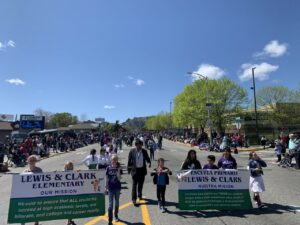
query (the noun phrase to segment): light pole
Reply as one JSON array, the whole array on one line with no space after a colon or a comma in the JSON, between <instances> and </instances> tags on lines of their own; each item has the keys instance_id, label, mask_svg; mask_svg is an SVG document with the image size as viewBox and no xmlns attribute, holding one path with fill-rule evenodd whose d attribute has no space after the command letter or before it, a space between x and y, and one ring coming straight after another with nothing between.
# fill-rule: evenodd
<instances>
[{"instance_id":1,"label":"light pole","mask_svg":"<svg viewBox=\"0 0 300 225\"><path fill-rule=\"evenodd\" d=\"M173 129L172 122L172 101L170 101L170 130L172 133L172 127Z\"/></svg>"},{"instance_id":2,"label":"light pole","mask_svg":"<svg viewBox=\"0 0 300 225\"><path fill-rule=\"evenodd\" d=\"M256 99L256 93L255 80L254 71L256 68L257 67L253 67L252 70L252 78L253 86L250 88L253 90L254 96L254 102L255 114L256 130L256 138L258 144L259 142L259 137L258 122L257 106Z\"/></svg>"},{"instance_id":3,"label":"light pole","mask_svg":"<svg viewBox=\"0 0 300 225\"><path fill-rule=\"evenodd\" d=\"M210 144L212 144L212 127L211 129L212 122L210 116L210 112L212 105L212 104L208 102L208 77L203 75L196 72L188 72L188 74L192 75L196 75L200 78L205 79L206 93L206 106L208 113L208 122L209 130L210 140Z\"/></svg>"}]
</instances>

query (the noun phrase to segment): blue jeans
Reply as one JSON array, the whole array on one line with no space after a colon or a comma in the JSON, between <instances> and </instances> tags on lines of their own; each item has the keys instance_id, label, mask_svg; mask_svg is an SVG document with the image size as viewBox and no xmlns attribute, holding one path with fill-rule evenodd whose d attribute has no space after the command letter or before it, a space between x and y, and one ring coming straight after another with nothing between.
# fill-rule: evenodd
<instances>
[{"instance_id":1,"label":"blue jeans","mask_svg":"<svg viewBox=\"0 0 300 225\"><path fill-rule=\"evenodd\" d=\"M117 217L118 217L119 206L120 190L109 190L109 206L108 210L109 222L112 222L113 218L112 219L113 215L113 208L114 208L114 214L116 218ZM115 198L115 207L114 207L113 206L113 201Z\"/></svg>"}]
</instances>

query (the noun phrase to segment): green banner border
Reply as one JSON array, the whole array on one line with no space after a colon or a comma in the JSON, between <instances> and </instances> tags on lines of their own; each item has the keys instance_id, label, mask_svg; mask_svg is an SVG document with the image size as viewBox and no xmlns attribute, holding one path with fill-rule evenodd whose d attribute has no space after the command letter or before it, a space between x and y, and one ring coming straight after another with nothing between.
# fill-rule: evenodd
<instances>
[{"instance_id":1,"label":"green banner border","mask_svg":"<svg viewBox=\"0 0 300 225\"><path fill-rule=\"evenodd\" d=\"M178 208L181 210L245 210L253 208L250 196L249 190L245 189L239 190L213 190L215 189L203 190L178 190L178 201L179 199ZM243 202L239 204L233 202L230 205L230 200L231 200L230 196L235 196L233 195L237 193L241 193L242 195ZM189 203L185 202L186 194L190 195L190 199L196 201L191 196L200 195L198 200L199 204L195 203ZM220 197L218 200L218 193ZM225 201L228 199L228 202ZM207 196L204 195L207 194Z\"/></svg>"},{"instance_id":2,"label":"green banner border","mask_svg":"<svg viewBox=\"0 0 300 225\"><path fill-rule=\"evenodd\" d=\"M18 198L10 199L10 202L8 218L8 223L24 223L40 221L50 221L55 220L70 219L85 218L104 215L105 213L105 195L101 193L97 194L87 194L77 195L55 196L48 197L26 198ZM68 215L53 216L49 216L39 217L34 219L30 218L29 219L23 218L18 219L14 218L20 207L18 206L18 202L21 202L20 201L29 203L32 202L39 202L48 201L63 200L91 198L91 197L95 198L96 196L96 204L97 212L93 213L87 213L75 215L72 214L71 216L67 214ZM30 214L28 213L20 213L23 214ZM32 214L36 213L37 212L32 212Z\"/></svg>"}]
</instances>

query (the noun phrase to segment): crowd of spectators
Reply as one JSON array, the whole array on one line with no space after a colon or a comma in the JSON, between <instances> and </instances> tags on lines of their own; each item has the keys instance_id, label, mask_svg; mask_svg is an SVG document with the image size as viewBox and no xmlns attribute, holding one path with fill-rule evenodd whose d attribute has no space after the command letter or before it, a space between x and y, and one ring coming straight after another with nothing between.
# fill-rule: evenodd
<instances>
[{"instance_id":1,"label":"crowd of spectators","mask_svg":"<svg viewBox=\"0 0 300 225\"><path fill-rule=\"evenodd\" d=\"M99 135L91 132L79 133L70 132L59 134L55 133L41 134L40 135L34 134L27 137L21 142L15 139L11 139L8 137L5 143L0 143L0 164L4 164L4 158L6 155L8 159L7 163L12 165L13 164L16 166L25 166L27 159L30 155L36 155L40 157L48 157L50 154L50 152L57 153L61 153L70 151L74 151L78 148L91 144L99 142Z\"/></svg>"}]
</instances>

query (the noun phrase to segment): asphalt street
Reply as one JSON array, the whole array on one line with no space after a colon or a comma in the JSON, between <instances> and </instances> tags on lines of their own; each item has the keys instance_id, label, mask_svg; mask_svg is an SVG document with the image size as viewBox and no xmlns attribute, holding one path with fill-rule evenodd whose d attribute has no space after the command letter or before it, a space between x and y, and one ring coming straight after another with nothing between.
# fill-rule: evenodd
<instances>
[{"instance_id":1,"label":"asphalt street","mask_svg":"<svg viewBox=\"0 0 300 225\"><path fill-rule=\"evenodd\" d=\"M146 176L143 194L145 199L138 207L133 206L131 202L131 178L127 173L125 166L127 162L129 147L124 146L123 150L118 154L125 173L122 180L122 190L120 200L120 211L119 216L121 221L113 224L151 225L184 225L191 224L232 225L279 225L284 224L293 225L300 224L300 171L288 168L282 168L277 166L275 162L276 158L273 150L265 150L259 152L260 156L267 162L268 168L264 174L264 180L267 191L262 194L262 200L265 204L265 207L261 209L254 208L250 210L228 211L207 210L205 211L180 211L177 207L178 200L176 175L170 176L170 184L167 188L166 194L167 206L167 213L161 213L158 208L156 198L156 188L153 184L150 175ZM99 152L100 146L96 144L79 149L74 152L58 155L41 161L37 164L45 171L56 171L63 170L64 162L71 161L75 163L75 169L83 170L86 169L84 165L80 165L81 160L89 153L90 149L95 148ZM166 165L174 172L179 169L181 164L185 158L190 147L185 145L164 140L163 145L163 150L156 152L155 159L162 157L166 159ZM5 174L0 173L0 225L7 224L7 218L11 188L12 174L22 172L25 168L12 168L10 172ZM96 225L107 224L107 216L82 219L74 219L77 224ZM239 168L246 168L248 157L248 152L241 152L234 156L237 160ZM210 152L197 150L197 156L203 166L206 162L206 157ZM68 223L65 219L56 221L40 222L44 225L63 225ZM221 153L213 153L217 159L221 157ZM156 166L157 162L153 160L151 170Z\"/></svg>"}]
</instances>

